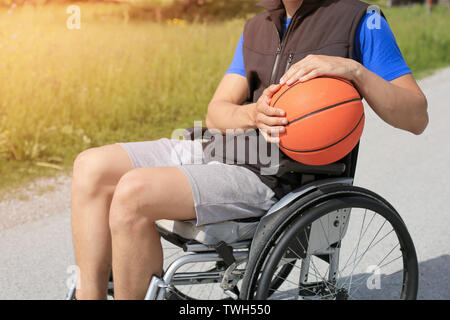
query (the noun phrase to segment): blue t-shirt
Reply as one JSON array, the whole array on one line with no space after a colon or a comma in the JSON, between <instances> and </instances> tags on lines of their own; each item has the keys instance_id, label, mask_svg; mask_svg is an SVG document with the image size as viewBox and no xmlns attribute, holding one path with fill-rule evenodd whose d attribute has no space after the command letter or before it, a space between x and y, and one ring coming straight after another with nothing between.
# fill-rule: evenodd
<instances>
[{"instance_id":1,"label":"blue t-shirt","mask_svg":"<svg viewBox=\"0 0 450 320\"><path fill-rule=\"evenodd\" d=\"M359 25L355 37L354 56L355 60L361 63L364 67L378 75L387 81L393 80L401 76L411 72L402 55L398 46L395 38L386 20L377 13L368 13L362 20ZM243 33L238 43L233 60L229 68L225 74L234 73L246 76L244 65L242 45L243 43ZM283 36L292 18L287 18L285 23L281 31L281 37ZM375 24L372 15L377 15L376 17L380 22L379 27Z\"/></svg>"}]
</instances>

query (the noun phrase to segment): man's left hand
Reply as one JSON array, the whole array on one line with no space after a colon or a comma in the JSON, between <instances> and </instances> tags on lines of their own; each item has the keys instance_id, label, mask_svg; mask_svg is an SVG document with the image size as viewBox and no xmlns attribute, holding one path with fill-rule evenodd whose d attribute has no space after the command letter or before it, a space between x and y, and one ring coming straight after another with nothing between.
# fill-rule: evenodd
<instances>
[{"instance_id":1,"label":"man's left hand","mask_svg":"<svg viewBox=\"0 0 450 320\"><path fill-rule=\"evenodd\" d=\"M280 84L284 84L291 85L297 81L304 82L316 77L327 75L341 77L350 80L354 80L355 77L362 65L354 60L345 58L321 55L308 55L308 56L290 67L288 71L281 77Z\"/></svg>"}]
</instances>

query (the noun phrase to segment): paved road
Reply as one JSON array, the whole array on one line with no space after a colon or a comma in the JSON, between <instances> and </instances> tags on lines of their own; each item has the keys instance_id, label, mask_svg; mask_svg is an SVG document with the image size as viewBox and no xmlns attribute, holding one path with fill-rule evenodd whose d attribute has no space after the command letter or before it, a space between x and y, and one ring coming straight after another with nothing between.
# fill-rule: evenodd
<instances>
[{"instance_id":1,"label":"paved road","mask_svg":"<svg viewBox=\"0 0 450 320\"><path fill-rule=\"evenodd\" d=\"M420 284L419 299L450 299L450 211L448 207L450 191L450 132L448 126L450 115L450 67L422 81L421 85L429 100L430 124L424 135L416 136L393 128L383 123L367 106L366 111L367 118L365 131L362 139L357 173L356 184L372 190L383 196L393 204L402 215L415 242L420 264ZM62 299L66 291L67 269L73 262L68 209L61 209L47 217L41 212L36 219L26 220L20 224L8 223L9 227L0 231L0 299ZM0 219L8 214L4 206L3 213L0 205ZM32 200L39 203L39 198Z\"/></svg>"}]
</instances>

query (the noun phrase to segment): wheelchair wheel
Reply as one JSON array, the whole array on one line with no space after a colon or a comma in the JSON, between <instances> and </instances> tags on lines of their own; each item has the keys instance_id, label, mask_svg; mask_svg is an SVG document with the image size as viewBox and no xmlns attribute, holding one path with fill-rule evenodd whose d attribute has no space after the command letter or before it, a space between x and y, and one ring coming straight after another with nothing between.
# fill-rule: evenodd
<instances>
[{"instance_id":1,"label":"wheelchair wheel","mask_svg":"<svg viewBox=\"0 0 450 320\"><path fill-rule=\"evenodd\" d=\"M295 215L289 226L273 237L271 247L265 252L256 268L246 271L255 273L243 296L252 299L297 299L304 300L315 299L416 299L418 287L418 265L414 246L406 227L399 215L386 201L354 192L340 197L336 197L317 203L304 211ZM290 269L283 278L281 270L286 270L287 265ZM279 284L275 289L274 280Z\"/></svg>"}]
</instances>

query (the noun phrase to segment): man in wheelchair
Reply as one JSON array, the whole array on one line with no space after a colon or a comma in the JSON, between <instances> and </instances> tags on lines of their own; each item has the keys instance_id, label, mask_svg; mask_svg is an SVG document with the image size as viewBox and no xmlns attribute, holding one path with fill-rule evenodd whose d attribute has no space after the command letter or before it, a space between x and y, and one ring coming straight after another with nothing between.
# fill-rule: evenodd
<instances>
[{"instance_id":1,"label":"man in wheelchair","mask_svg":"<svg viewBox=\"0 0 450 320\"><path fill-rule=\"evenodd\" d=\"M80 270L76 284L68 294L71 299L106 299L112 270L115 299L191 298L195 293L182 288L197 285L215 286L234 299L273 299L414 298L417 293L417 260L414 247L404 224L395 209L379 196L367 190L352 186L358 148L341 160L328 166L311 167L295 163L280 154L274 174L262 174L263 165L245 162L255 149L246 149L241 162L239 155L212 161L206 156L222 139L217 136L206 142L192 139L194 131L188 131L185 140L162 139L155 141L121 143L85 150L75 159L72 186L72 228L76 263ZM262 134L267 145L274 145L287 122L282 110L269 107L270 99L282 84L308 80L323 75L337 76L351 80L378 116L392 126L418 134L423 132L428 122L427 103L402 56L387 22L381 13L356 0L265 0L260 4L267 10L247 21L232 63L219 85L208 107L206 122L207 128L218 130L226 142L228 129L252 131ZM163 271L164 261L160 236L192 254L177 258ZM209 264L205 270L179 272L189 264Z\"/></svg>"}]
</instances>

